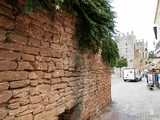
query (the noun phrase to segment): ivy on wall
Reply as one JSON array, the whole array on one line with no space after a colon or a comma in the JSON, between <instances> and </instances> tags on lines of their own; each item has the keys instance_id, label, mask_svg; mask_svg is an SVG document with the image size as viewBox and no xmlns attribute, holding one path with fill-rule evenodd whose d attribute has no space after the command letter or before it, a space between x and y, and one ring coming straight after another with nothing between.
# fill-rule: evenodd
<instances>
[{"instance_id":1,"label":"ivy on wall","mask_svg":"<svg viewBox=\"0 0 160 120\"><path fill-rule=\"evenodd\" d=\"M119 57L118 48L116 43L113 39L115 23L114 19L115 17L109 0L25 0L25 4L23 9L23 13L30 14L32 13L34 9L38 9L44 12L48 10L58 10L56 11L63 10L67 10L77 17L78 17L78 21L76 25L76 38L78 41L79 45L82 50L86 52L89 50L93 50L94 53L97 53L101 48L102 52L102 57L104 61L112 67L115 63L116 61ZM7 2L13 6L15 8L19 10L19 5L18 0L7 0Z\"/></svg>"}]
</instances>

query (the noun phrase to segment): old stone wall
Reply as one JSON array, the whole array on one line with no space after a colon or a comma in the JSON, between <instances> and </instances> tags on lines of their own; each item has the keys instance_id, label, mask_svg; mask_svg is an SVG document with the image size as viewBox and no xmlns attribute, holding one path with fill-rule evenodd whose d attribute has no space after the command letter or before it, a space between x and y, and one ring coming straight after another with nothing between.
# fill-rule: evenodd
<instances>
[{"instance_id":1,"label":"old stone wall","mask_svg":"<svg viewBox=\"0 0 160 120\"><path fill-rule=\"evenodd\" d=\"M15 15L12 7L6 4L5 0L0 0L0 120L60 120L64 113L70 113L70 120L88 120L100 112L104 106L109 104L111 102L110 81L110 74L109 68L102 61L100 54L93 54L90 52L87 54L82 54L78 47L76 40L74 40L75 24L76 19L67 13L64 12L60 13L49 13L45 14L37 11L29 15ZM11 42L12 43L7 43L6 38ZM9 31L10 35L6 35Z\"/></svg>"}]
</instances>

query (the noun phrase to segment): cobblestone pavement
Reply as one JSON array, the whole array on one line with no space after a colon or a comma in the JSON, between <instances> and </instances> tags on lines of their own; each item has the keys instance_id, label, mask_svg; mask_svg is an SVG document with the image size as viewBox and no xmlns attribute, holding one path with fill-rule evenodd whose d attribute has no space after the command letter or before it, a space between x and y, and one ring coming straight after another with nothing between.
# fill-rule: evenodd
<instances>
[{"instance_id":1,"label":"cobblestone pavement","mask_svg":"<svg viewBox=\"0 0 160 120\"><path fill-rule=\"evenodd\" d=\"M115 80L121 80L121 82L117 82L116 84L112 85L112 103L106 108L104 110L101 114L94 119L95 120L160 120L160 89L159 89L155 87L153 91L149 90L146 86L146 82L145 81L133 82L124 82L122 78L120 79L116 78Z\"/></svg>"}]
</instances>

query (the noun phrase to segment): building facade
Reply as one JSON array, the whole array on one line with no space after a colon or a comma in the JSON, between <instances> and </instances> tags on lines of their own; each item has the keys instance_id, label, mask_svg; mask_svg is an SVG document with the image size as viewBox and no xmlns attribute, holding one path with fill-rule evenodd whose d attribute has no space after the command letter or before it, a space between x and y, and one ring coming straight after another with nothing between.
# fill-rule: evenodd
<instances>
[{"instance_id":1,"label":"building facade","mask_svg":"<svg viewBox=\"0 0 160 120\"><path fill-rule=\"evenodd\" d=\"M156 38L158 40L157 44L160 44L159 42L160 40L160 0L158 0L156 10L154 21L154 24L156 24L156 32L155 30L156 34L155 32ZM157 57L160 57L160 46L158 45L156 45L155 54Z\"/></svg>"},{"instance_id":2,"label":"building facade","mask_svg":"<svg viewBox=\"0 0 160 120\"><path fill-rule=\"evenodd\" d=\"M119 34L116 38L116 42L118 46L120 55L120 57L123 57L127 59L128 64L127 68L143 68L143 67L146 62L147 57L148 59L148 42L144 42L144 40L138 40L137 42L136 35L135 37L134 32L130 32L132 33L123 34Z\"/></svg>"}]
</instances>

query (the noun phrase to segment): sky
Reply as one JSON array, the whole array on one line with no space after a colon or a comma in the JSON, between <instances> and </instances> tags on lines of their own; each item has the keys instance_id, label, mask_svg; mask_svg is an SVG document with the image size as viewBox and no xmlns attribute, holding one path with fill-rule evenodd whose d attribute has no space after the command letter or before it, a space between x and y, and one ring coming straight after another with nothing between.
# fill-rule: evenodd
<instances>
[{"instance_id":1,"label":"sky","mask_svg":"<svg viewBox=\"0 0 160 120\"><path fill-rule=\"evenodd\" d=\"M113 11L116 12L116 30L126 34L127 32L131 33L133 30L137 40L141 40L144 39L144 41L148 41L148 49L149 51L154 50L154 47L153 42L156 41L154 34L153 27L155 26L154 21L156 11L157 3L158 0L112 0L111 4L113 8Z\"/></svg>"}]
</instances>

